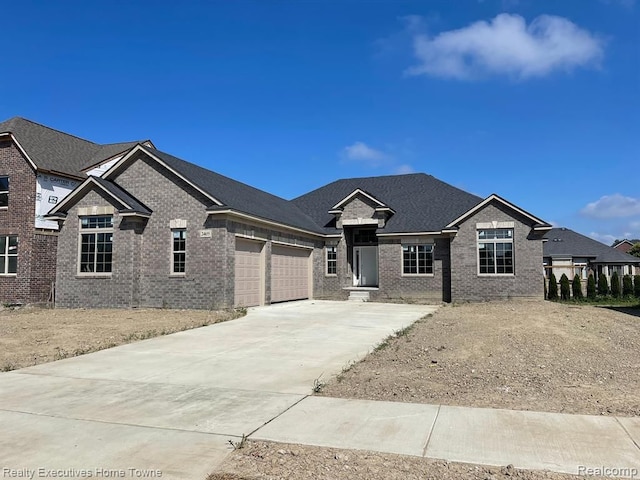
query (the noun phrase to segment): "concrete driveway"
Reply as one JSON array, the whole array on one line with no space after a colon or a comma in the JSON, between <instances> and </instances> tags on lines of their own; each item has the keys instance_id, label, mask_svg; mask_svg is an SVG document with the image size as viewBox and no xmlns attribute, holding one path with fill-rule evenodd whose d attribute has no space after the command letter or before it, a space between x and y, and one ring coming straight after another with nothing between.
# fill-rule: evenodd
<instances>
[{"instance_id":1,"label":"concrete driveway","mask_svg":"<svg viewBox=\"0 0 640 480\"><path fill-rule=\"evenodd\" d=\"M160 471L162 478L204 478L230 450L229 440L250 434L287 410L310 394L315 378L327 379L340 372L343 367L363 356L388 335L435 310L434 306L318 301L306 301L252 309L241 319L127 345L83 356L0 374L0 472L7 478L12 472L35 478L45 476L93 477L100 476L121 477L157 476Z\"/></svg>"}]
</instances>

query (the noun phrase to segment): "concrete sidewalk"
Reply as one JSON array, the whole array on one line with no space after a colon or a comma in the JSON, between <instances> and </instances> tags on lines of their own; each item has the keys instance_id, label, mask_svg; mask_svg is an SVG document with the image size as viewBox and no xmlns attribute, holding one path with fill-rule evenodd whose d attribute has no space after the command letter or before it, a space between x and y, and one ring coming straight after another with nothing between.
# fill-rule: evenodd
<instances>
[{"instance_id":1,"label":"concrete sidewalk","mask_svg":"<svg viewBox=\"0 0 640 480\"><path fill-rule=\"evenodd\" d=\"M501 466L512 464L517 468L547 470L572 474L587 474L589 469L609 469L609 476L640 478L640 418L623 418L431 405L318 397L307 397L255 433L253 439L350 449L358 449L425 457L468 463Z\"/></svg>"}]
</instances>

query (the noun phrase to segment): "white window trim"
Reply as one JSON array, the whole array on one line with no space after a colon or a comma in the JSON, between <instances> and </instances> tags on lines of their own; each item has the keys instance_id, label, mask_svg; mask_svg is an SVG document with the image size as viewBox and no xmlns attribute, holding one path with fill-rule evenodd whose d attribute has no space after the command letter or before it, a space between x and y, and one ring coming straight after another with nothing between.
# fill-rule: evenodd
<instances>
[{"instance_id":1,"label":"white window trim","mask_svg":"<svg viewBox=\"0 0 640 480\"><path fill-rule=\"evenodd\" d=\"M172 228L171 231L170 242L171 240L170 247L170 276L177 277L182 277L186 276L186 255L187 257L186 248L187 237L186 234L186 228ZM185 231L185 250L181 250L177 251L174 250L174 243L173 234L177 231ZM175 253L184 253L185 257L185 272L174 272L175 265L174 256Z\"/></svg>"},{"instance_id":2,"label":"white window trim","mask_svg":"<svg viewBox=\"0 0 640 480\"><path fill-rule=\"evenodd\" d=\"M516 273L515 262L515 228L502 228L498 227L496 228L480 228L476 229L476 244L477 274L480 277L515 277ZM512 251L513 273L480 273L480 252L479 243L512 243ZM512 230L512 235L511 239L494 239L486 241L481 241L478 237L478 230L494 230L496 229L503 229ZM493 266L497 268L497 263Z\"/></svg>"},{"instance_id":3,"label":"white window trim","mask_svg":"<svg viewBox=\"0 0 640 480\"><path fill-rule=\"evenodd\" d=\"M337 277L338 263L338 251L337 246L333 246L329 245L331 246L325 246L325 269L324 267L326 277ZM329 252L329 249L335 249L335 253L336 257L334 261L335 261L336 267L336 273L328 273L329 267L329 260L328 256Z\"/></svg>"},{"instance_id":4,"label":"white window trim","mask_svg":"<svg viewBox=\"0 0 640 480\"><path fill-rule=\"evenodd\" d=\"M102 278L111 277L113 272L113 249L112 252L112 259L111 264L112 268L112 272L82 272L81 269L82 247L82 235L85 234L110 233L114 234L115 230L113 226L113 215L82 215L78 220L78 239L77 270L76 275L80 277L97 277ZM106 217L111 216L112 218L112 226L108 228L102 228L82 229L82 219L85 217L90 217L92 216ZM113 244L113 236L112 238L112 246ZM95 266L95 258L94 260L94 268Z\"/></svg>"},{"instance_id":5,"label":"white window trim","mask_svg":"<svg viewBox=\"0 0 640 480\"><path fill-rule=\"evenodd\" d=\"M16 277L18 273L10 273L6 272L8 269L9 258L15 256L18 260L18 252L14 255L8 253L9 243L9 238L14 237L18 238L17 242L19 247L19 241L18 235L0 235L0 236L5 238L7 253L0 252L0 256L5 257L5 270L6 271L0 272L0 277ZM17 271L17 265L16 268Z\"/></svg>"},{"instance_id":6,"label":"white window trim","mask_svg":"<svg viewBox=\"0 0 640 480\"><path fill-rule=\"evenodd\" d=\"M406 242L400 244L400 269L401 277L407 277L411 278L422 277L435 277L435 244L431 243L426 243ZM426 246L431 247L432 261L432 273L404 273L404 246Z\"/></svg>"}]
</instances>

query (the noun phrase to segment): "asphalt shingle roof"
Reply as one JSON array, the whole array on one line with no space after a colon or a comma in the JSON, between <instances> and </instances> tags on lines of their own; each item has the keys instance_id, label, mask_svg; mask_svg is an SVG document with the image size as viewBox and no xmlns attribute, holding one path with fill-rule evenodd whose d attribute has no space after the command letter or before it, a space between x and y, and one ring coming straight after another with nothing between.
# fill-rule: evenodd
<instances>
[{"instance_id":1,"label":"asphalt shingle roof","mask_svg":"<svg viewBox=\"0 0 640 480\"><path fill-rule=\"evenodd\" d=\"M629 255L588 237L566 228L552 228L544 237L548 240L544 243L543 250L543 256L548 257L561 256L584 257L593 258L596 263L611 263L640 264L640 258Z\"/></svg>"},{"instance_id":2,"label":"asphalt shingle roof","mask_svg":"<svg viewBox=\"0 0 640 480\"><path fill-rule=\"evenodd\" d=\"M88 163L94 164L134 147L139 142L131 142L101 145L47 127L20 117L14 117L6 121L0 123L0 133L12 133L38 168L52 172L57 172L78 177L86 177L82 170Z\"/></svg>"},{"instance_id":3,"label":"asphalt shingle roof","mask_svg":"<svg viewBox=\"0 0 640 480\"><path fill-rule=\"evenodd\" d=\"M326 233L333 233L339 231L334 228L334 215L327 213L334 205L359 188L385 204L396 212L388 221L383 231L389 233L440 231L449 223L481 202L481 198L466 192L426 174L413 174L356 178L338 180L292 200L294 204L307 213L315 222L323 227Z\"/></svg>"},{"instance_id":4,"label":"asphalt shingle roof","mask_svg":"<svg viewBox=\"0 0 640 480\"><path fill-rule=\"evenodd\" d=\"M114 183L99 177L90 177L95 181L122 202L124 206L128 206L131 208L126 211L147 214L151 214L152 211L122 188Z\"/></svg>"},{"instance_id":5,"label":"asphalt shingle roof","mask_svg":"<svg viewBox=\"0 0 640 480\"><path fill-rule=\"evenodd\" d=\"M224 176L150 147L141 147L164 162L171 168L180 174L193 184L228 207L238 211L268 220L313 232L322 233L322 229L304 212L292 202Z\"/></svg>"}]
</instances>

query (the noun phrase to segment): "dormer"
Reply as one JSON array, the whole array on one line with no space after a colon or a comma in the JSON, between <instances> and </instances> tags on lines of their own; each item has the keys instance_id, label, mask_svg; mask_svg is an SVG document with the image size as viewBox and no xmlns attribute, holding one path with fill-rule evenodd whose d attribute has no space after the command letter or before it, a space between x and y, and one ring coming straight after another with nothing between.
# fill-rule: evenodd
<instances>
[{"instance_id":1,"label":"dormer","mask_svg":"<svg viewBox=\"0 0 640 480\"><path fill-rule=\"evenodd\" d=\"M336 217L336 228L342 228L352 226L370 226L383 229L387 221L395 212L395 211L383 202L367 192L358 188L334 205L328 212Z\"/></svg>"}]
</instances>

